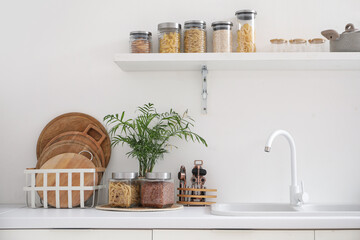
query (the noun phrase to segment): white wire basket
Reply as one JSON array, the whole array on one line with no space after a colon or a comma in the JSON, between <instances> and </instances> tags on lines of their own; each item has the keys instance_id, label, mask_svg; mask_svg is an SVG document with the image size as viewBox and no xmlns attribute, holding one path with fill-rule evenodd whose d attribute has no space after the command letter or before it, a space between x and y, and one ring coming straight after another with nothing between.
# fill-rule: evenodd
<instances>
[{"instance_id":1,"label":"white wire basket","mask_svg":"<svg viewBox=\"0 0 360 240\"><path fill-rule=\"evenodd\" d=\"M102 184L102 176L106 168L75 169L41 169L29 168L24 171L26 175L26 186L23 188L26 193L26 205L31 208L39 208L41 207L46 208L53 207L60 208L60 191L67 191L68 204L67 208L73 208L72 195L74 191L79 191L80 197L80 201L79 208L94 207L97 205L99 198L100 193L102 189L105 189L105 185ZM50 206L48 202L48 192L52 191L56 192L55 193L55 206ZM92 174L93 180L94 185L84 185L84 178L85 174ZM68 182L67 186L60 186L60 178L61 174L66 174L68 178ZM73 174L80 174L80 182L79 186L73 186L72 178ZM43 186L36 186L36 174L43 174ZM55 174L55 186L48 186L48 174ZM91 197L86 200L84 196L85 191L93 191ZM98 185L96 183L96 174L100 177ZM43 197L41 199L38 192L42 192Z\"/></svg>"}]
</instances>

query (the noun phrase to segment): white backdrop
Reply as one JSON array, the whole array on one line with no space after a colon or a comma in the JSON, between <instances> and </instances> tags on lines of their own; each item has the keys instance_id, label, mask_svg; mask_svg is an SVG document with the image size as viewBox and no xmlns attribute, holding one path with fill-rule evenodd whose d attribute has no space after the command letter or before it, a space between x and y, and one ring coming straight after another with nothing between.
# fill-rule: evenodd
<instances>
[{"instance_id":1,"label":"white backdrop","mask_svg":"<svg viewBox=\"0 0 360 240\"><path fill-rule=\"evenodd\" d=\"M189 109L189 113L196 121L196 131L208 141L210 147L206 148L199 144L173 141L179 148L171 151L157 166L155 171L171 171L175 176L181 164L186 165L189 175L193 160L203 158L207 171L207 186L218 188L218 201L263 202L287 202L290 179L289 146L284 139L276 139L271 154L263 151L266 139L272 131L281 128L293 133L298 150L298 176L303 180L313 202L347 202L360 203L360 72L291 72L281 71L210 72L208 78L209 97L208 106L208 115L200 115L201 76L199 72L124 72L112 61L114 53L127 52L129 32L133 30L151 30L156 38L157 23L168 21L176 21L182 23L187 20L202 19L208 23L209 36L211 36L210 24L214 20L235 20L234 11L250 7L259 11L256 21L258 50L265 51L271 38L282 37L287 39L299 37L306 38L319 37L322 30L332 28L341 31L349 21L360 27L359 11L360 1L356 0L331 1L247 0L216 1L212 0L155 1L51 0L1 0L0 5L0 77L1 81L0 94L1 161L0 180L0 203L24 203L24 168L36 166L35 150L37 138L45 124L56 116L65 112L78 111L90 114L100 120L107 114L125 111L132 117L136 107L148 102L154 102L160 112L172 108L179 112ZM129 147L119 147L114 150L107 172L137 170L137 161L124 157Z\"/></svg>"}]
</instances>

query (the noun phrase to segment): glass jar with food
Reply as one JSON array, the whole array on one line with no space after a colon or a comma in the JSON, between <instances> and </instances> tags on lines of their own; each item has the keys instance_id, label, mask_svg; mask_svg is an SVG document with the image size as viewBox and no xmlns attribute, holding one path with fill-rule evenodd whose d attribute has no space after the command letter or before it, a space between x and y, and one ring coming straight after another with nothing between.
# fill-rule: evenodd
<instances>
[{"instance_id":1,"label":"glass jar with food","mask_svg":"<svg viewBox=\"0 0 360 240\"><path fill-rule=\"evenodd\" d=\"M207 50L206 29L206 23L205 21L197 20L192 20L190 21L186 21L184 24L184 52L187 53L205 53Z\"/></svg>"},{"instance_id":2,"label":"glass jar with food","mask_svg":"<svg viewBox=\"0 0 360 240\"><path fill-rule=\"evenodd\" d=\"M122 172L116 173L118 172L113 172L112 177L109 181L109 200L108 202L110 206L117 207L130 208L139 206L140 200L140 184L138 178L138 173L134 172Z\"/></svg>"},{"instance_id":3,"label":"glass jar with food","mask_svg":"<svg viewBox=\"0 0 360 240\"><path fill-rule=\"evenodd\" d=\"M164 208L169 207L173 205L175 201L174 191L174 182L171 178L171 173L159 172L147 172L145 179L141 183L141 194L140 192L141 200L141 205L144 207L160 208Z\"/></svg>"},{"instance_id":4,"label":"glass jar with food","mask_svg":"<svg viewBox=\"0 0 360 240\"><path fill-rule=\"evenodd\" d=\"M224 21L218 21L212 23L213 33L213 52L222 52L220 53L232 52L232 28L233 24L232 22Z\"/></svg>"},{"instance_id":5,"label":"glass jar with food","mask_svg":"<svg viewBox=\"0 0 360 240\"><path fill-rule=\"evenodd\" d=\"M164 22L166 23L162 23L158 24L159 49L159 53L180 53L181 49L181 24L176 23L172 22Z\"/></svg>"},{"instance_id":6,"label":"glass jar with food","mask_svg":"<svg viewBox=\"0 0 360 240\"><path fill-rule=\"evenodd\" d=\"M235 13L235 14L237 18L238 25L237 34L237 47L236 51L239 52L256 52L255 35L255 18L257 14L258 13L254 10L240 10Z\"/></svg>"},{"instance_id":7,"label":"glass jar with food","mask_svg":"<svg viewBox=\"0 0 360 240\"><path fill-rule=\"evenodd\" d=\"M289 51L292 52L305 52L306 50L306 45L307 41L305 39L297 38L295 39L293 39L289 40L290 45L289 46Z\"/></svg>"},{"instance_id":8,"label":"glass jar with food","mask_svg":"<svg viewBox=\"0 0 360 240\"><path fill-rule=\"evenodd\" d=\"M327 51L326 43L325 39L321 38L316 38L308 40L309 45L308 47L308 51L313 52L323 52Z\"/></svg>"},{"instance_id":9,"label":"glass jar with food","mask_svg":"<svg viewBox=\"0 0 360 240\"><path fill-rule=\"evenodd\" d=\"M151 32L143 31L132 31L134 32L130 32L130 52L133 53L151 53L152 46L151 39L152 41L152 36Z\"/></svg>"},{"instance_id":10,"label":"glass jar with food","mask_svg":"<svg viewBox=\"0 0 360 240\"><path fill-rule=\"evenodd\" d=\"M274 52L285 52L287 49L287 43L288 41L284 39L272 39L270 40L271 46L271 51Z\"/></svg>"}]
</instances>

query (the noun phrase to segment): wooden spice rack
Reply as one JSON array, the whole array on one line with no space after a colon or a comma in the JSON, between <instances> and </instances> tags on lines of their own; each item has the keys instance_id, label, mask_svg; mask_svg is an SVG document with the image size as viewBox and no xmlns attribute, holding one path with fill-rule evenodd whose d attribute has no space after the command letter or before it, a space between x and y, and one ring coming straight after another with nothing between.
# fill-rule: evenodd
<instances>
[{"instance_id":1,"label":"wooden spice rack","mask_svg":"<svg viewBox=\"0 0 360 240\"><path fill-rule=\"evenodd\" d=\"M202 206L214 204L215 202L206 201L209 199L213 199L217 197L216 195L208 195L206 194L218 192L217 191L217 189L212 189L200 188L202 189L194 188L178 188L176 189L180 192L181 191L187 193L185 194L177 194L177 197L182 198L184 198L184 200L180 200L176 202L179 204L190 206ZM198 192L200 193L196 195L192 194L194 192Z\"/></svg>"}]
</instances>

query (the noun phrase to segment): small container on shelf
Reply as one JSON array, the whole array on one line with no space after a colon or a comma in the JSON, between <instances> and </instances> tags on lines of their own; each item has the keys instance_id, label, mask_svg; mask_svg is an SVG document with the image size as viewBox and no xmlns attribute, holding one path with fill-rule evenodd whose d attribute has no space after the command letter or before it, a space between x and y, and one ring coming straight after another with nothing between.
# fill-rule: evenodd
<instances>
[{"instance_id":1,"label":"small container on shelf","mask_svg":"<svg viewBox=\"0 0 360 240\"><path fill-rule=\"evenodd\" d=\"M207 50L206 29L206 23L205 21L197 20L192 20L190 21L186 21L184 24L184 52L187 53L205 53Z\"/></svg>"},{"instance_id":2,"label":"small container on shelf","mask_svg":"<svg viewBox=\"0 0 360 240\"><path fill-rule=\"evenodd\" d=\"M236 51L239 52L256 52L255 35L255 18L257 14L258 13L254 10L240 10L235 13L235 14L237 18L238 25L237 32L237 46Z\"/></svg>"},{"instance_id":3,"label":"small container on shelf","mask_svg":"<svg viewBox=\"0 0 360 240\"><path fill-rule=\"evenodd\" d=\"M270 40L271 44L271 51L274 52L285 52L287 49L287 43L288 41L284 39L272 39Z\"/></svg>"},{"instance_id":4,"label":"small container on shelf","mask_svg":"<svg viewBox=\"0 0 360 240\"><path fill-rule=\"evenodd\" d=\"M131 32L130 33L130 52L133 53L151 53L152 45L152 34L151 32L143 31L133 31Z\"/></svg>"},{"instance_id":5,"label":"small container on shelf","mask_svg":"<svg viewBox=\"0 0 360 240\"><path fill-rule=\"evenodd\" d=\"M308 41L309 45L308 46L308 50L311 52L327 52L326 43L325 39L321 38L315 38L313 39L309 39Z\"/></svg>"},{"instance_id":6,"label":"small container on shelf","mask_svg":"<svg viewBox=\"0 0 360 240\"><path fill-rule=\"evenodd\" d=\"M299 38L295 39L289 40L290 45L289 46L289 52L305 52L306 50L306 45L307 41L304 39Z\"/></svg>"},{"instance_id":7,"label":"small container on shelf","mask_svg":"<svg viewBox=\"0 0 360 240\"><path fill-rule=\"evenodd\" d=\"M213 33L213 52L218 52L223 53L232 52L232 30L233 24L232 22L224 21L218 21L212 23Z\"/></svg>"},{"instance_id":8,"label":"small container on shelf","mask_svg":"<svg viewBox=\"0 0 360 240\"><path fill-rule=\"evenodd\" d=\"M120 173L112 172L112 179L109 180L109 200L108 202L110 206L117 207L130 208L139 206L140 200L140 186L138 178L138 173L134 172L118 172Z\"/></svg>"},{"instance_id":9,"label":"small container on shelf","mask_svg":"<svg viewBox=\"0 0 360 240\"><path fill-rule=\"evenodd\" d=\"M145 207L158 208L164 208L169 207L173 205L175 201L174 190L175 192L174 186L174 182L171 178L171 173L161 172L147 172L145 179L141 183L141 206Z\"/></svg>"},{"instance_id":10,"label":"small container on shelf","mask_svg":"<svg viewBox=\"0 0 360 240\"><path fill-rule=\"evenodd\" d=\"M164 22L166 23L162 23L158 24L158 28L159 48L159 53L180 53L181 51L181 24L172 22Z\"/></svg>"}]
</instances>

